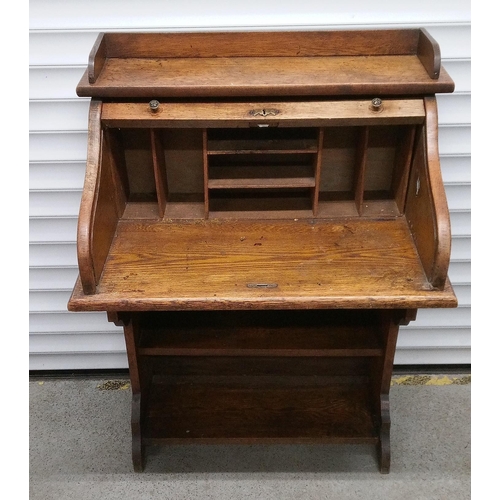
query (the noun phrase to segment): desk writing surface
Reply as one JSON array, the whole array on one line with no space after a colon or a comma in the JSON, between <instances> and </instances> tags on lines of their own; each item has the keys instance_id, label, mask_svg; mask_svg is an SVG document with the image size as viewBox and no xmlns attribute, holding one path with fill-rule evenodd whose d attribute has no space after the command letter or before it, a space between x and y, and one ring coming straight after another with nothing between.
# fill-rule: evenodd
<instances>
[{"instance_id":1,"label":"desk writing surface","mask_svg":"<svg viewBox=\"0 0 500 500\"><path fill-rule=\"evenodd\" d=\"M244 309L258 305L262 308L385 307L436 307L454 303L456 299L448 285L444 291L435 292L427 281L405 220L402 216L387 220L296 220L264 221L246 220L136 221L120 220L96 294L84 296L77 285L70 303L78 310L204 309Z\"/></svg>"}]
</instances>

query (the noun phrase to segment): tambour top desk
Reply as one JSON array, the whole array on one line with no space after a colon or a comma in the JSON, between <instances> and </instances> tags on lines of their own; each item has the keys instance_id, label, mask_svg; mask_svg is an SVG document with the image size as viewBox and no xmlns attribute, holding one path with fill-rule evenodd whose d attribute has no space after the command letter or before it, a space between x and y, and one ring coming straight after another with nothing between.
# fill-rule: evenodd
<instances>
[{"instance_id":1,"label":"tambour top desk","mask_svg":"<svg viewBox=\"0 0 500 500\"><path fill-rule=\"evenodd\" d=\"M99 35L76 93L90 99L87 169L79 217L77 241L79 276L68 306L71 311L107 311L108 319L124 327L132 389L132 456L135 470L143 470L145 445L176 442L371 443L378 445L380 471L389 472L389 387L399 326L415 319L417 308L456 307L457 301L447 276L450 253L450 221L439 165L436 93L452 92L455 85L441 65L438 45L424 29L360 31L191 33L108 33Z\"/></svg>"}]
</instances>

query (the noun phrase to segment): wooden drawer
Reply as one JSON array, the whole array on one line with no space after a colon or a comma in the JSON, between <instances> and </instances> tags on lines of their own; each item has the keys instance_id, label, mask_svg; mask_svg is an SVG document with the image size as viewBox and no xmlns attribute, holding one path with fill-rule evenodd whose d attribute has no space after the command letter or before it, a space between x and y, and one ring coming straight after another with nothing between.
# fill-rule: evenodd
<instances>
[{"instance_id":1,"label":"wooden drawer","mask_svg":"<svg viewBox=\"0 0 500 500\"><path fill-rule=\"evenodd\" d=\"M154 112L148 102L120 103L104 103L102 111L102 123L109 127L184 127L204 128L269 126L291 127L302 126L335 126L401 124L421 124L425 117L423 99L383 99L380 107L374 107L371 99L364 100L275 102L168 102L159 102L159 105Z\"/></svg>"}]
</instances>

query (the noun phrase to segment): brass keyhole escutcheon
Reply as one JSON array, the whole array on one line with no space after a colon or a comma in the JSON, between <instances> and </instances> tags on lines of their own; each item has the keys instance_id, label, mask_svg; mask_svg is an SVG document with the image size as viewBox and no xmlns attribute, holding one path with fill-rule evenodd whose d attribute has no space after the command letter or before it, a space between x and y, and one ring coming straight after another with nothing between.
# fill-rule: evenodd
<instances>
[{"instance_id":1,"label":"brass keyhole escutcheon","mask_svg":"<svg viewBox=\"0 0 500 500\"><path fill-rule=\"evenodd\" d=\"M250 110L249 113L252 116L260 116L264 117L271 116L275 116L279 114L280 112L279 110L274 108L269 108L271 109L258 109Z\"/></svg>"},{"instance_id":2,"label":"brass keyhole escutcheon","mask_svg":"<svg viewBox=\"0 0 500 500\"><path fill-rule=\"evenodd\" d=\"M275 283L268 283L258 282L256 283L247 283L247 285L246 285L248 288L265 289L277 288L279 284Z\"/></svg>"}]
</instances>

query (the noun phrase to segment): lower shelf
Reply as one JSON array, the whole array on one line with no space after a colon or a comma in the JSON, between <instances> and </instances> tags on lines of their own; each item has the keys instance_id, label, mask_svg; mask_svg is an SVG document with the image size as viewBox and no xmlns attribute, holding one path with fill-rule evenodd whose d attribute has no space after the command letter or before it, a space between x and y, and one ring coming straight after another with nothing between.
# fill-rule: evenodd
<instances>
[{"instance_id":1,"label":"lower shelf","mask_svg":"<svg viewBox=\"0 0 500 500\"><path fill-rule=\"evenodd\" d=\"M141 314L141 334L137 354L147 356L269 356L292 357L378 357L383 356L383 343L382 326L384 315L379 311L298 310L290 311L254 311L186 311L152 312Z\"/></svg>"},{"instance_id":2,"label":"lower shelf","mask_svg":"<svg viewBox=\"0 0 500 500\"><path fill-rule=\"evenodd\" d=\"M123 321L131 370L132 398L132 457L135 471L143 471L146 445L193 444L256 444L315 443L372 444L377 446L380 471L387 474L390 464L390 424L388 392L399 321L411 317L411 311L391 310L255 310L198 311L152 311L112 315L114 321Z\"/></svg>"},{"instance_id":3,"label":"lower shelf","mask_svg":"<svg viewBox=\"0 0 500 500\"><path fill-rule=\"evenodd\" d=\"M373 409L370 405L371 398L368 384L359 380L341 383L333 377L235 376L231 377L205 376L202 381L195 377L173 377L153 379L143 426L143 439L146 444L169 442L232 442L241 443L264 442L296 442L377 443L378 433Z\"/></svg>"}]
</instances>

